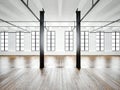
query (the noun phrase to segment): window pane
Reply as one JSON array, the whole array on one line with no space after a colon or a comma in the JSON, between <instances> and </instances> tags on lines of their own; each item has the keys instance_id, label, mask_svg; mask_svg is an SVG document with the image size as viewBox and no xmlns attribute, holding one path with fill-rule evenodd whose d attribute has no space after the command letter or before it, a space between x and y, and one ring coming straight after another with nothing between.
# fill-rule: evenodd
<instances>
[{"instance_id":1,"label":"window pane","mask_svg":"<svg viewBox=\"0 0 120 90\"><path fill-rule=\"evenodd\" d=\"M35 47L32 47L32 51L35 51Z\"/></svg>"},{"instance_id":2,"label":"window pane","mask_svg":"<svg viewBox=\"0 0 120 90\"><path fill-rule=\"evenodd\" d=\"M81 35L84 35L84 32L81 32Z\"/></svg>"},{"instance_id":3,"label":"window pane","mask_svg":"<svg viewBox=\"0 0 120 90\"><path fill-rule=\"evenodd\" d=\"M104 47L101 47L102 52L104 49Z\"/></svg>"},{"instance_id":4,"label":"window pane","mask_svg":"<svg viewBox=\"0 0 120 90\"><path fill-rule=\"evenodd\" d=\"M53 52L55 50L53 46L52 49Z\"/></svg>"},{"instance_id":5,"label":"window pane","mask_svg":"<svg viewBox=\"0 0 120 90\"><path fill-rule=\"evenodd\" d=\"M47 50L50 51L50 47L48 47Z\"/></svg>"},{"instance_id":6,"label":"window pane","mask_svg":"<svg viewBox=\"0 0 120 90\"><path fill-rule=\"evenodd\" d=\"M39 45L40 44L36 44L37 48Z\"/></svg>"},{"instance_id":7,"label":"window pane","mask_svg":"<svg viewBox=\"0 0 120 90\"><path fill-rule=\"evenodd\" d=\"M32 36L36 35L35 34L35 32L32 32Z\"/></svg>"},{"instance_id":8,"label":"window pane","mask_svg":"<svg viewBox=\"0 0 120 90\"><path fill-rule=\"evenodd\" d=\"M73 48L71 46L70 51L73 51Z\"/></svg>"},{"instance_id":9,"label":"window pane","mask_svg":"<svg viewBox=\"0 0 120 90\"><path fill-rule=\"evenodd\" d=\"M116 32L116 35L119 36L119 32Z\"/></svg>"},{"instance_id":10,"label":"window pane","mask_svg":"<svg viewBox=\"0 0 120 90\"><path fill-rule=\"evenodd\" d=\"M36 37L38 40L40 36L36 36Z\"/></svg>"},{"instance_id":11,"label":"window pane","mask_svg":"<svg viewBox=\"0 0 120 90\"><path fill-rule=\"evenodd\" d=\"M4 36L1 36L1 39L4 39Z\"/></svg>"},{"instance_id":12,"label":"window pane","mask_svg":"<svg viewBox=\"0 0 120 90\"><path fill-rule=\"evenodd\" d=\"M99 47L97 47L96 50L99 51Z\"/></svg>"},{"instance_id":13,"label":"window pane","mask_svg":"<svg viewBox=\"0 0 120 90\"><path fill-rule=\"evenodd\" d=\"M48 35L50 35L50 32L47 32Z\"/></svg>"},{"instance_id":14,"label":"window pane","mask_svg":"<svg viewBox=\"0 0 120 90\"><path fill-rule=\"evenodd\" d=\"M8 47L5 47L5 51L8 51Z\"/></svg>"},{"instance_id":15,"label":"window pane","mask_svg":"<svg viewBox=\"0 0 120 90\"><path fill-rule=\"evenodd\" d=\"M72 51L73 49L73 42L74 44L73 40L74 36L73 38L73 31L66 31L65 34L65 50L68 51Z\"/></svg>"},{"instance_id":16,"label":"window pane","mask_svg":"<svg viewBox=\"0 0 120 90\"><path fill-rule=\"evenodd\" d=\"M70 48L66 47L66 51L70 50L68 49Z\"/></svg>"},{"instance_id":17,"label":"window pane","mask_svg":"<svg viewBox=\"0 0 120 90\"><path fill-rule=\"evenodd\" d=\"M1 47L1 51L4 51L4 47Z\"/></svg>"},{"instance_id":18,"label":"window pane","mask_svg":"<svg viewBox=\"0 0 120 90\"><path fill-rule=\"evenodd\" d=\"M84 47L81 47L81 50L84 51Z\"/></svg>"},{"instance_id":19,"label":"window pane","mask_svg":"<svg viewBox=\"0 0 120 90\"><path fill-rule=\"evenodd\" d=\"M39 36L41 34L38 32L36 32L36 35Z\"/></svg>"},{"instance_id":20,"label":"window pane","mask_svg":"<svg viewBox=\"0 0 120 90\"><path fill-rule=\"evenodd\" d=\"M22 52L24 49L24 47L21 47Z\"/></svg>"},{"instance_id":21,"label":"window pane","mask_svg":"<svg viewBox=\"0 0 120 90\"><path fill-rule=\"evenodd\" d=\"M116 50L119 51L119 47L116 47Z\"/></svg>"},{"instance_id":22,"label":"window pane","mask_svg":"<svg viewBox=\"0 0 120 90\"><path fill-rule=\"evenodd\" d=\"M85 50L88 51L88 47L86 47Z\"/></svg>"},{"instance_id":23,"label":"window pane","mask_svg":"<svg viewBox=\"0 0 120 90\"><path fill-rule=\"evenodd\" d=\"M39 47L36 47L36 50L39 51Z\"/></svg>"},{"instance_id":24,"label":"window pane","mask_svg":"<svg viewBox=\"0 0 120 90\"><path fill-rule=\"evenodd\" d=\"M16 50L19 51L21 47L22 48L24 45L24 32L17 32L16 35Z\"/></svg>"},{"instance_id":25,"label":"window pane","mask_svg":"<svg viewBox=\"0 0 120 90\"><path fill-rule=\"evenodd\" d=\"M16 47L16 50L19 51L19 47Z\"/></svg>"},{"instance_id":26,"label":"window pane","mask_svg":"<svg viewBox=\"0 0 120 90\"><path fill-rule=\"evenodd\" d=\"M65 35L69 35L69 32L66 32Z\"/></svg>"},{"instance_id":27,"label":"window pane","mask_svg":"<svg viewBox=\"0 0 120 90\"><path fill-rule=\"evenodd\" d=\"M112 47L112 50L115 51L115 47Z\"/></svg>"}]
</instances>

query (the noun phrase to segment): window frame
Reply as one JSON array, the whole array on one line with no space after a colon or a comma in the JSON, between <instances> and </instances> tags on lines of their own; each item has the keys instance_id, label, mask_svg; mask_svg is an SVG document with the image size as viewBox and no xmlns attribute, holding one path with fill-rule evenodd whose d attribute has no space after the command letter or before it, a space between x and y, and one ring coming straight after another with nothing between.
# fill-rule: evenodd
<instances>
[{"instance_id":1,"label":"window frame","mask_svg":"<svg viewBox=\"0 0 120 90\"><path fill-rule=\"evenodd\" d=\"M116 31L112 32L112 51L115 52L120 51L120 38L120 32ZM115 34L116 35L113 35L113 34L114 32ZM119 50L116 49L119 47ZM113 44L113 40L115 41ZM119 41L117 44L117 40ZM119 35L116 34L118 33L119 33ZM117 39L117 35L118 37L118 39ZM114 36L114 40L113 37L113 36ZM114 51L113 49L114 47ZM113 47L113 45L114 45L114 46ZM118 45L118 46L117 47L117 45Z\"/></svg>"},{"instance_id":2,"label":"window frame","mask_svg":"<svg viewBox=\"0 0 120 90\"><path fill-rule=\"evenodd\" d=\"M25 35L21 35L23 33L24 34L24 32L20 31L16 32L16 52L17 51L24 51L24 36ZM17 35L17 33L19 33L19 35ZM22 36L23 36L23 40L22 37ZM19 37L20 38L18 38L18 37ZM17 41L18 40L18 43ZM22 43L22 41L23 41L23 42ZM17 47L17 45L18 45L18 46ZM22 47L22 45L23 45L23 46ZM22 49L23 47L23 50Z\"/></svg>"},{"instance_id":3,"label":"window frame","mask_svg":"<svg viewBox=\"0 0 120 90\"><path fill-rule=\"evenodd\" d=\"M0 48L2 52L7 52L8 50L8 32L4 31L0 32L0 37L1 39L0 44L1 44L0 47L2 48ZM1 34L2 32L4 34L2 35ZM1 36L3 36L3 37L2 39ZM1 49L3 48L4 50ZM7 36L7 38L5 37ZM3 39L3 43L2 42ZM3 46L1 45L3 44ZM6 49L7 47L7 51ZM7 35L6 34L7 32ZM7 42L6 43L6 41L7 41Z\"/></svg>"},{"instance_id":4,"label":"window frame","mask_svg":"<svg viewBox=\"0 0 120 90\"><path fill-rule=\"evenodd\" d=\"M72 31L65 31L64 34L64 49L67 53L67 50L69 52L74 51L74 32ZM66 32L68 32L68 35L66 35ZM72 33L72 35L69 34ZM68 36L68 38L65 37ZM69 43L66 42L67 40L68 42ZM69 50L66 49L67 47L68 49ZM71 42L72 40L72 44ZM71 37L72 37L72 38L71 39Z\"/></svg>"},{"instance_id":5,"label":"window frame","mask_svg":"<svg viewBox=\"0 0 120 90\"><path fill-rule=\"evenodd\" d=\"M81 41L80 46L81 51L89 51L89 32L90 31L82 31L80 33L81 33L80 37L81 38L80 41L81 39L80 43ZM82 36L82 32L85 34L83 35ZM88 35L86 35L86 32L88 33ZM82 41L82 39L83 40L83 44ZM87 39L88 42L86 42ZM85 37L87 36L88 38ZM87 47L88 49L86 49ZM83 39L82 38L83 36ZM87 46L87 44L88 44L88 45ZM84 46L82 46L82 45L83 45ZM82 48L83 47L83 50Z\"/></svg>"},{"instance_id":6,"label":"window frame","mask_svg":"<svg viewBox=\"0 0 120 90\"><path fill-rule=\"evenodd\" d=\"M46 47L48 48L46 48L48 52L51 52L56 50L56 32L55 31L51 31L47 31L46 36ZM48 32L51 34L49 35L48 36ZM52 35L53 33L54 32L54 35ZM48 42L49 39L50 42ZM53 42L54 40L54 44ZM48 37L49 37L49 38L48 39ZM54 37L54 38L53 39L53 37Z\"/></svg>"},{"instance_id":7,"label":"window frame","mask_svg":"<svg viewBox=\"0 0 120 90\"><path fill-rule=\"evenodd\" d=\"M38 31L34 31L32 31L31 34L31 51L36 51L40 51L40 36L40 32ZM34 35L32 35L33 32L36 34ZM33 39L32 37L34 36L36 38ZM36 42L33 43L32 41L34 40ZM38 44L37 41L38 39L39 42ZM39 35L37 35L37 33L38 32L39 34ZM37 39L37 36L38 36L39 38ZM35 44L35 46L32 45ZM39 44L38 46L36 45ZM39 48L38 50L36 49ZM33 49L34 46L34 50Z\"/></svg>"},{"instance_id":8,"label":"window frame","mask_svg":"<svg viewBox=\"0 0 120 90\"><path fill-rule=\"evenodd\" d=\"M103 31L99 31L99 32L96 32L96 47L96 51L105 51L105 33ZM97 35L97 33L99 33L99 35ZM103 36L103 38L101 37ZM103 32L103 35L102 34ZM97 38L98 37L100 38ZM103 43L102 41L103 40ZM98 48L98 49L97 50L97 48ZM103 48L103 49L102 50L102 48Z\"/></svg>"}]
</instances>

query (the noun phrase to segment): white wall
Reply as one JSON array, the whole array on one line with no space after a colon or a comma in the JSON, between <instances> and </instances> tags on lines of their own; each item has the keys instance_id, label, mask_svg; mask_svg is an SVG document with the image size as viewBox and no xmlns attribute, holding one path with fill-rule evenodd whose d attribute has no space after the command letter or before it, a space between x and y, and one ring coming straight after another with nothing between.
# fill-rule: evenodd
<instances>
[{"instance_id":1,"label":"white wall","mask_svg":"<svg viewBox=\"0 0 120 90\"><path fill-rule=\"evenodd\" d=\"M25 33L24 36L24 42L25 40L24 47L25 48L24 52L22 51L16 51L16 43L15 45L16 39L16 34L14 33L9 33L8 36L8 52L1 52L1 49L0 51L0 55L39 55L39 52L31 51L31 33ZM100 52L98 51L96 51L96 34L94 33L90 33L89 36L89 50L88 52L84 51L86 52L81 52L82 55L120 55L120 52L113 52L112 49L112 37L111 35L113 34L109 33L105 33L105 50ZM56 32L56 51L54 51L50 52L46 51L46 30L45 33L45 43L44 41L45 53L47 55L75 55L76 53L76 33L74 29L74 51L72 52L67 52L63 50L65 50L64 47L64 32L69 30L65 30L59 29L61 30L52 30Z\"/></svg>"}]
</instances>

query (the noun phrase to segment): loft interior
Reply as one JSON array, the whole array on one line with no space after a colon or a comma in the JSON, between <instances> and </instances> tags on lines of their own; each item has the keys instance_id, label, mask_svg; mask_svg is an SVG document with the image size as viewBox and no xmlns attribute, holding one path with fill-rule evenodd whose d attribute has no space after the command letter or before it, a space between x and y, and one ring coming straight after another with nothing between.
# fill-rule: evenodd
<instances>
[{"instance_id":1,"label":"loft interior","mask_svg":"<svg viewBox=\"0 0 120 90\"><path fill-rule=\"evenodd\" d=\"M7 90L5 89L14 90L61 90L74 90L72 89L81 90L119 90L120 86L120 77L119 79L120 71L119 73L120 65L120 11L120 0L1 0L0 3L0 90Z\"/></svg>"}]
</instances>

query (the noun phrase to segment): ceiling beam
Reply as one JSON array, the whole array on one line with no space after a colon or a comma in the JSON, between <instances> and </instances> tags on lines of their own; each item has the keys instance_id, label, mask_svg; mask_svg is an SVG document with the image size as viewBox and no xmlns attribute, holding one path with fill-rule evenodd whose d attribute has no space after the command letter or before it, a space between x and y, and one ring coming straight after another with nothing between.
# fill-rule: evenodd
<instances>
[{"instance_id":1,"label":"ceiling beam","mask_svg":"<svg viewBox=\"0 0 120 90\"><path fill-rule=\"evenodd\" d=\"M98 3L100 0L97 0L87 12L82 18L81 21L83 21L83 20L89 13Z\"/></svg>"},{"instance_id":2,"label":"ceiling beam","mask_svg":"<svg viewBox=\"0 0 120 90\"><path fill-rule=\"evenodd\" d=\"M91 31L92 32L96 31L104 27L106 27L119 21L120 21L120 19L118 19L116 20L111 22L107 24L96 29Z\"/></svg>"},{"instance_id":3,"label":"ceiling beam","mask_svg":"<svg viewBox=\"0 0 120 90\"><path fill-rule=\"evenodd\" d=\"M30 32L28 30L21 28L21 27L11 23L5 20L1 19L0 20L0 21L4 22L8 24L18 28L24 31Z\"/></svg>"},{"instance_id":4,"label":"ceiling beam","mask_svg":"<svg viewBox=\"0 0 120 90\"><path fill-rule=\"evenodd\" d=\"M21 0L21 1L27 8L33 15L39 22L40 20L35 14L24 1L25 0Z\"/></svg>"}]
</instances>

